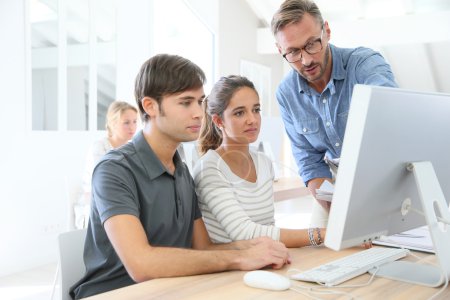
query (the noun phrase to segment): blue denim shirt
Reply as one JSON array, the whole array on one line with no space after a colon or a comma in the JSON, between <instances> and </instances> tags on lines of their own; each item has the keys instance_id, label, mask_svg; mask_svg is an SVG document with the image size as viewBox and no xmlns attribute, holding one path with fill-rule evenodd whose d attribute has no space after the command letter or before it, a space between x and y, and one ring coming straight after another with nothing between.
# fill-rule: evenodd
<instances>
[{"instance_id":1,"label":"blue denim shirt","mask_svg":"<svg viewBox=\"0 0 450 300\"><path fill-rule=\"evenodd\" d=\"M330 80L323 92L319 93L309 86L306 80L298 74L295 70L291 70L278 87L276 95L286 130L291 142L293 155L299 168L299 173L305 183L312 179L322 177L331 178L331 173L324 159L325 155L331 158L340 157L353 88L355 84L360 84L396 87L397 85L389 65L379 53L367 48L356 48L352 49L340 48L330 45L332 56L332 71Z\"/></svg>"}]
</instances>

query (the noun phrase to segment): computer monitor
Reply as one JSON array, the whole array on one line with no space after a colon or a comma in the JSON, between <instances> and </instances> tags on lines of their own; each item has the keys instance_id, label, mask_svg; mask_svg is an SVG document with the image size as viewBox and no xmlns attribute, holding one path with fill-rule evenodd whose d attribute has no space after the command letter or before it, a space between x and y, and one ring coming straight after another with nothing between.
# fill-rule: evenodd
<instances>
[{"instance_id":1,"label":"computer monitor","mask_svg":"<svg viewBox=\"0 0 450 300\"><path fill-rule=\"evenodd\" d=\"M450 200L450 95L445 94L418 92L393 88L356 85L353 92L345 136L328 223L325 245L331 249L338 250L378 239L382 235L389 235L411 229L423 225L430 225L431 235L441 266L450 277L450 230L444 230L442 224L438 224L437 215L449 221L448 201ZM422 211L427 217L422 216Z\"/></svg>"}]
</instances>

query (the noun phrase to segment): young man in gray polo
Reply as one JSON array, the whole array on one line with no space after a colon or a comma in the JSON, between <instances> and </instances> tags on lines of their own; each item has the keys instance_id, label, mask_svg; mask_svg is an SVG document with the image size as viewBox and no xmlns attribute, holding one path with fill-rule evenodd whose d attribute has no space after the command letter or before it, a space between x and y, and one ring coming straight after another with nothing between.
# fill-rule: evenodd
<instances>
[{"instance_id":1,"label":"young man in gray polo","mask_svg":"<svg viewBox=\"0 0 450 300\"><path fill-rule=\"evenodd\" d=\"M178 56L164 54L155 56L144 63L136 79L135 95L145 127L128 144L110 152L99 162L94 171L92 185L92 205L84 255L86 273L82 279L71 288L71 295L77 299L155 278L191 275L231 270L254 270L270 265L274 268L280 268L291 259L284 245L268 238L262 238L225 244L212 244L205 228L198 206L193 181L186 166L181 160L176 150L180 143L197 139L202 117L201 105L204 98L203 85L206 77L200 68L188 60Z\"/></svg>"}]
</instances>

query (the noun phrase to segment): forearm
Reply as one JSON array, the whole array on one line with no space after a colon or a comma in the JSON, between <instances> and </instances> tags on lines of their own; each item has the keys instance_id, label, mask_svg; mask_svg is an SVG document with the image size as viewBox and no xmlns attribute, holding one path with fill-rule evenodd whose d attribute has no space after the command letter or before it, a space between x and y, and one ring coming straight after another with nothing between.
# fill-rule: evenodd
<instances>
[{"instance_id":1,"label":"forearm","mask_svg":"<svg viewBox=\"0 0 450 300\"><path fill-rule=\"evenodd\" d=\"M241 250L250 248L258 243L260 239L271 239L267 237L257 239L253 239L239 240L227 243L212 243L209 237L205 226L204 225L203 221L200 219L195 221L194 226L193 249L202 250Z\"/></svg>"},{"instance_id":2,"label":"forearm","mask_svg":"<svg viewBox=\"0 0 450 300\"><path fill-rule=\"evenodd\" d=\"M240 241L235 241L228 243L211 243L204 249L207 250L239 250L246 249L250 247L251 247L251 242L248 240L238 240Z\"/></svg>"},{"instance_id":3,"label":"forearm","mask_svg":"<svg viewBox=\"0 0 450 300\"><path fill-rule=\"evenodd\" d=\"M330 181L332 179L328 178L314 178L310 180L309 180L307 184L308 189L313 196L316 197L316 189L319 189L323 182L326 180Z\"/></svg>"},{"instance_id":4,"label":"forearm","mask_svg":"<svg viewBox=\"0 0 450 300\"><path fill-rule=\"evenodd\" d=\"M285 246L289 248L302 247L311 245L308 234L308 229L280 229L280 241L285 244ZM326 233L326 229L321 227L320 232L320 239L323 243ZM318 232L314 229L314 239L318 244L319 239Z\"/></svg>"},{"instance_id":5,"label":"forearm","mask_svg":"<svg viewBox=\"0 0 450 300\"><path fill-rule=\"evenodd\" d=\"M148 240L137 218L128 216L117 216L105 222L105 227L117 253L128 273L134 281L139 282L154 278L184 276L239 269L240 270L254 270L270 265L277 270L290 260L287 250L283 244L267 238L263 238L247 241L240 241L227 244L213 245L210 241L201 217L194 222L193 245L194 249L167 247L154 247L148 244Z\"/></svg>"},{"instance_id":6,"label":"forearm","mask_svg":"<svg viewBox=\"0 0 450 300\"><path fill-rule=\"evenodd\" d=\"M199 250L237 250L246 249L252 246L254 242L247 240L241 240L228 243L212 243L210 239L204 223L201 217L200 219L195 220L194 225L194 231L192 243L192 248Z\"/></svg>"},{"instance_id":7,"label":"forearm","mask_svg":"<svg viewBox=\"0 0 450 300\"><path fill-rule=\"evenodd\" d=\"M194 230L203 232L202 236L193 239L193 244L202 245L197 247L197 250L182 248L153 246L148 243L148 239L139 219L131 215L117 215L106 220L104 226L110 240L116 252L131 278L136 282L140 282L154 278L166 277L183 276L222 271L241 268L241 259L245 252L236 250L229 250L207 251L209 245L208 238L201 219L195 220Z\"/></svg>"},{"instance_id":8,"label":"forearm","mask_svg":"<svg viewBox=\"0 0 450 300\"><path fill-rule=\"evenodd\" d=\"M128 272L135 282L142 282L151 279L158 278L184 276L212 273L221 271L241 269L241 253L236 250L218 250L216 251L161 247L153 247L149 246L147 250L139 256L134 263L129 261L125 266Z\"/></svg>"},{"instance_id":9,"label":"forearm","mask_svg":"<svg viewBox=\"0 0 450 300\"><path fill-rule=\"evenodd\" d=\"M265 237L256 239L247 242L248 248L240 250L197 250L177 248L154 247L148 246L145 251L129 256L123 260L128 273L136 282L140 282L154 278L184 276L211 273L230 270L254 270L269 266L275 269L279 269L287 263L290 263L290 256L283 244Z\"/></svg>"},{"instance_id":10,"label":"forearm","mask_svg":"<svg viewBox=\"0 0 450 300\"><path fill-rule=\"evenodd\" d=\"M310 243L308 237L307 229L281 229L280 232L280 241L285 244L286 247L290 248L294 248L306 246L310 245Z\"/></svg>"}]
</instances>

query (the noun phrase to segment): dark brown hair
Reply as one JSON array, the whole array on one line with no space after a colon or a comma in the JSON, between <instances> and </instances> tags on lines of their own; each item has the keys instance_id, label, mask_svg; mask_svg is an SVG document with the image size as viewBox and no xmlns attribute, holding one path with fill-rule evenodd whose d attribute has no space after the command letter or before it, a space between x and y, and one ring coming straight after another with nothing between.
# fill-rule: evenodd
<instances>
[{"instance_id":1,"label":"dark brown hair","mask_svg":"<svg viewBox=\"0 0 450 300\"><path fill-rule=\"evenodd\" d=\"M161 110L161 102L164 96L202 87L206 81L205 73L195 64L189 60L180 56L165 54L158 54L146 61L142 66L135 80L135 96L137 105L141 114L141 118L144 122L148 121L149 117L145 112L142 106L142 99L145 97L151 97L157 101Z\"/></svg>"}]
</instances>

